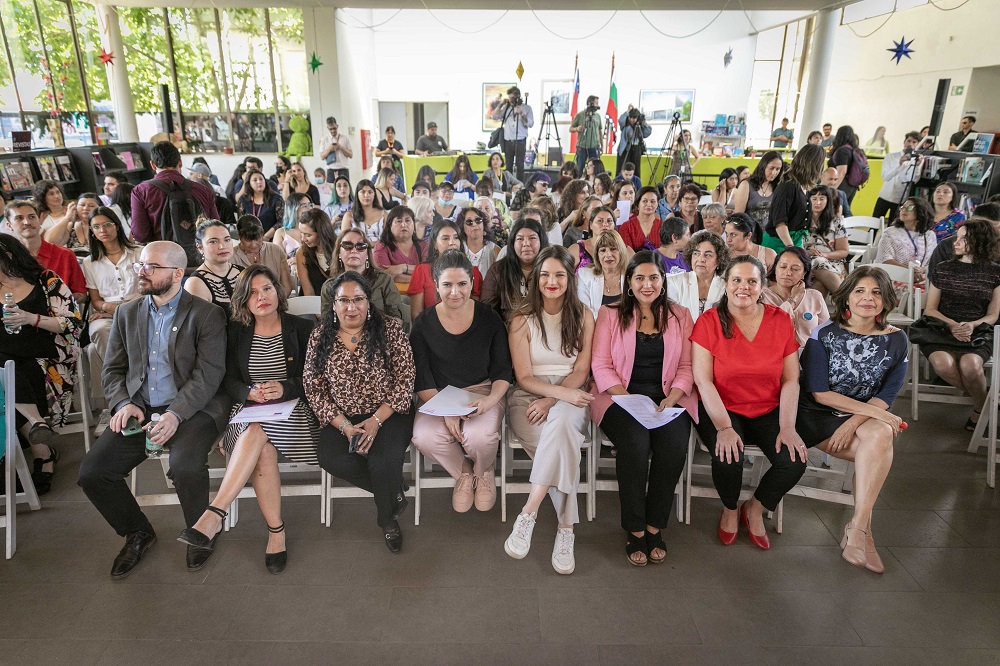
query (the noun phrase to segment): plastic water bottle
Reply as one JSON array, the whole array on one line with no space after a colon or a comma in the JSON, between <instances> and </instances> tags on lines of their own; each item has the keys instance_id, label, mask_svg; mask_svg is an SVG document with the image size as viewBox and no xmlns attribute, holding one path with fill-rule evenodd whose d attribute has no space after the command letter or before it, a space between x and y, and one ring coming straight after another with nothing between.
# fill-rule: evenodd
<instances>
[{"instance_id":1,"label":"plastic water bottle","mask_svg":"<svg viewBox=\"0 0 1000 666\"><path fill-rule=\"evenodd\" d=\"M17 312L19 309L15 301L12 293L6 293L4 297L3 307L3 311L5 318L7 313ZM21 330L21 325L14 325L5 323L4 326L6 333L13 335L14 334L19 334Z\"/></svg>"},{"instance_id":2,"label":"plastic water bottle","mask_svg":"<svg viewBox=\"0 0 1000 666\"><path fill-rule=\"evenodd\" d=\"M145 446L148 459L157 459L163 454L163 446L155 443L151 440L149 435L158 427L158 422L161 417L157 412L150 415L150 422L146 437Z\"/></svg>"}]
</instances>

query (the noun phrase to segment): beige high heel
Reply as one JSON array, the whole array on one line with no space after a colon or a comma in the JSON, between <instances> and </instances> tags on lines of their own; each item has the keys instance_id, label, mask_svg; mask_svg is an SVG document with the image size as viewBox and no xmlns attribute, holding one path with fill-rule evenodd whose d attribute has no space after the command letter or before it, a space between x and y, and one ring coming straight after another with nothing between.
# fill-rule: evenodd
<instances>
[{"instance_id":1,"label":"beige high heel","mask_svg":"<svg viewBox=\"0 0 1000 666\"><path fill-rule=\"evenodd\" d=\"M867 541L868 537L868 532L849 523L844 527L844 535L841 542L841 546L843 550L842 556L845 560L854 565L860 567L869 568L864 545ZM862 547L854 546L849 544L848 534L852 531L861 532Z\"/></svg>"},{"instance_id":2,"label":"beige high heel","mask_svg":"<svg viewBox=\"0 0 1000 666\"><path fill-rule=\"evenodd\" d=\"M866 568L878 574L882 574L885 570L884 565L876 549L872 536L869 532L866 536L865 544Z\"/></svg>"}]
</instances>

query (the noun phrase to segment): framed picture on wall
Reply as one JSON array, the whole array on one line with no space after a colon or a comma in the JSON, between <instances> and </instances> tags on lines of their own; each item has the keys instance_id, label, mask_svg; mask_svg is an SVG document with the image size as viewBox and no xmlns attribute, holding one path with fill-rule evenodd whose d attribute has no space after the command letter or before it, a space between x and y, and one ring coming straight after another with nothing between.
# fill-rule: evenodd
<instances>
[{"instance_id":1,"label":"framed picture on wall","mask_svg":"<svg viewBox=\"0 0 1000 666\"><path fill-rule=\"evenodd\" d=\"M537 105L540 113L544 111L544 103L551 103L557 122L571 122L571 108L574 84L573 80L542 80L542 104Z\"/></svg>"},{"instance_id":2,"label":"framed picture on wall","mask_svg":"<svg viewBox=\"0 0 1000 666\"><path fill-rule=\"evenodd\" d=\"M500 126L500 121L491 119L492 114L500 105L505 98L507 89L516 84L512 83L483 83L482 112L482 131L491 131Z\"/></svg>"},{"instance_id":3,"label":"framed picture on wall","mask_svg":"<svg viewBox=\"0 0 1000 666\"><path fill-rule=\"evenodd\" d=\"M665 124L672 121L674 113L680 113L680 121L687 123L691 122L695 93L695 89L656 89L656 90L640 90L639 107L646 114L647 122L651 124Z\"/></svg>"}]
</instances>

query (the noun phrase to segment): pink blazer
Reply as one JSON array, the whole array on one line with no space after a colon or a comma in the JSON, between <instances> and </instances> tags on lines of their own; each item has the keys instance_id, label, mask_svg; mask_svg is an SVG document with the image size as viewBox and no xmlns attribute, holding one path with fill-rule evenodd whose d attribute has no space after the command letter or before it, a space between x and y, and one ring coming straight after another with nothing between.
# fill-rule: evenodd
<instances>
[{"instance_id":1,"label":"pink blazer","mask_svg":"<svg viewBox=\"0 0 1000 666\"><path fill-rule=\"evenodd\" d=\"M618 309L606 307L600 307L594 335L592 355L592 370L594 381L590 391L596 396L590 407L593 420L599 424L612 401L611 395L605 391L618 384L627 387L632 373L636 344L636 321L623 334L618 327ZM671 313L664 336L663 381L663 392L668 395L673 388L678 388L685 394L677 404L686 409L694 421L698 421L697 396L695 391L691 361L692 346L689 339L693 328L692 317L686 308L671 304Z\"/></svg>"}]
</instances>

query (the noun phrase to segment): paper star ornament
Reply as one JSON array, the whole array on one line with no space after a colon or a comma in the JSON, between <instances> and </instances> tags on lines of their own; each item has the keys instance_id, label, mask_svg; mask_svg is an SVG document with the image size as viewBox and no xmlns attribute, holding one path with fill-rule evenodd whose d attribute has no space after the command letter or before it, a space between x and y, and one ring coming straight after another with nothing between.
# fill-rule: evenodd
<instances>
[{"instance_id":1,"label":"paper star ornament","mask_svg":"<svg viewBox=\"0 0 1000 666\"><path fill-rule=\"evenodd\" d=\"M315 52L313 52L310 59L309 64L312 73L316 73L319 67L323 65L323 63Z\"/></svg>"},{"instance_id":2,"label":"paper star ornament","mask_svg":"<svg viewBox=\"0 0 1000 666\"><path fill-rule=\"evenodd\" d=\"M894 47L885 50L893 53L891 59L895 59L897 66L904 56L912 60L910 53L916 52L910 47L914 40L906 41L904 36L898 43L893 39Z\"/></svg>"},{"instance_id":3,"label":"paper star ornament","mask_svg":"<svg viewBox=\"0 0 1000 666\"><path fill-rule=\"evenodd\" d=\"M109 52L102 48L99 54L99 58L104 65L113 65L113 61L115 57L114 52Z\"/></svg>"}]
</instances>

